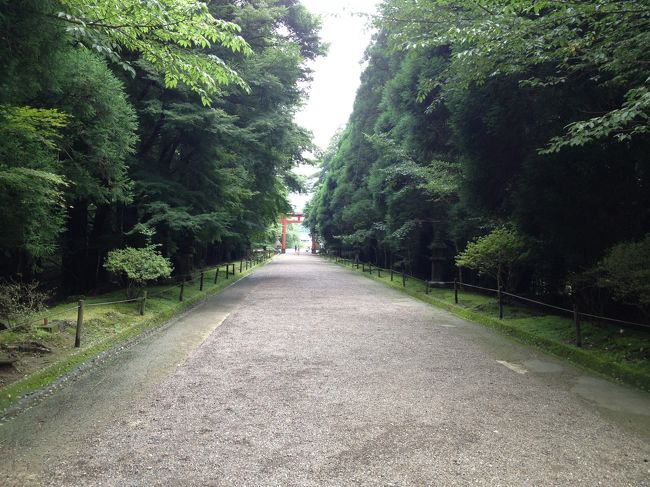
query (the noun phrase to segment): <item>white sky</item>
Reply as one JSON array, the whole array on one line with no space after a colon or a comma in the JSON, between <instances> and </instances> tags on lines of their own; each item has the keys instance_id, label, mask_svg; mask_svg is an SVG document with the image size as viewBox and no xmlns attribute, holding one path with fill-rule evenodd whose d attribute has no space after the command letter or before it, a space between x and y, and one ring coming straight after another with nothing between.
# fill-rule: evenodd
<instances>
[{"instance_id":1,"label":"white sky","mask_svg":"<svg viewBox=\"0 0 650 487\"><path fill-rule=\"evenodd\" d=\"M310 65L314 71L314 80L311 86L309 99L302 111L297 114L296 121L301 125L313 131L316 144L324 150L328 145L329 141L339 127L344 126L351 112L362 68L360 64L365 50L369 43L371 34L365 27L366 19L353 14L357 13L373 13L378 0L302 0L301 3L313 13L321 16L323 23L321 33L322 40L330 45L327 56L319 58Z\"/></svg>"},{"instance_id":2,"label":"white sky","mask_svg":"<svg viewBox=\"0 0 650 487\"><path fill-rule=\"evenodd\" d=\"M301 0L301 3L313 13L322 16L321 39L330 45L327 56L319 58L310 65L314 72L307 103L295 118L297 123L313 132L316 145L323 149L327 148L330 140L338 129L344 127L351 113L362 70L361 62L364 52L370 41L371 33L366 27L367 19L353 14L358 13L373 13L380 0ZM292 194L290 200L296 211L301 211L311 195L298 195ZM313 174L316 170L312 167L300 168L297 172L307 175Z\"/></svg>"}]
</instances>

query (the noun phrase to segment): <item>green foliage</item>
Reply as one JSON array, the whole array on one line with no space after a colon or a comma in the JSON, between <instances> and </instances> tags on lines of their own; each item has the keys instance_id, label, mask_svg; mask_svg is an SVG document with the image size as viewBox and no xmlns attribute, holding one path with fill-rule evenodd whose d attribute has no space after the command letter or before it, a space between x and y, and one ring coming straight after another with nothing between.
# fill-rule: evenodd
<instances>
[{"instance_id":1,"label":"green foliage","mask_svg":"<svg viewBox=\"0 0 650 487\"><path fill-rule=\"evenodd\" d=\"M88 2L84 0L30 0L11 2L0 0L0 60L0 203L4 210L0 218L0 276L30 275L46 269L50 278L61 277L63 291L79 294L99 286L109 278L101 264L112 249L142 247L146 238L130 229L146 225L156 230L160 253L172 261L178 273L188 274L193 268L233 258L247 252L281 214L289 212L288 190L303 190L304 183L291 171L313 147L310 134L295 124L293 116L303 100L311 72L306 62L325 52L318 36L319 22L297 0L199 2L194 0L144 2L133 0Z\"/></svg>"},{"instance_id":2,"label":"green foliage","mask_svg":"<svg viewBox=\"0 0 650 487\"><path fill-rule=\"evenodd\" d=\"M67 185L64 178L55 173L55 147L62 139L62 131L70 120L66 115L55 109L39 109L27 106L20 107L4 105L0 107L0 173L0 204L3 209L0 219L0 226L4 229L0 236L0 247L12 253L36 259L54 254L57 248L58 237L63 228L64 216L63 192Z\"/></svg>"},{"instance_id":3,"label":"green foliage","mask_svg":"<svg viewBox=\"0 0 650 487\"><path fill-rule=\"evenodd\" d=\"M194 0L161 0L144 3L138 0L103 0L90 3L85 0L61 0L64 10L56 15L68 25L67 31L93 50L113 61L122 62L123 66L128 68L121 51L137 52L149 63L164 74L164 80L166 88L176 88L180 82L199 95L203 104L209 105L213 96L219 93L220 87L235 83L246 89L245 81L220 56L205 51L216 45L233 52L250 54L251 50L247 43L240 35L241 29L234 23L215 18L205 3Z\"/></svg>"},{"instance_id":4,"label":"green foliage","mask_svg":"<svg viewBox=\"0 0 650 487\"><path fill-rule=\"evenodd\" d=\"M650 231L650 140L648 132L648 65L650 9L647 0L539 2L508 0L497 2L473 2L461 0L385 0L375 21L377 31L366 54L367 63L350 120L321 159L322 172L307 214L308 226L321 237L330 251L359 255L364 260L386 265L403 262L412 273L425 278L436 261L443 264L436 269L449 280L458 272L465 281L475 284L479 274L490 274L508 288L564 300L568 277L592 266L617 243L639 240ZM628 282L630 288L592 294L590 308L595 313L610 307L610 297L639 306L645 287L640 279ZM476 243L472 240L505 223L517 233L501 228ZM454 254L467 267L455 269Z\"/></svg>"},{"instance_id":5,"label":"green foliage","mask_svg":"<svg viewBox=\"0 0 650 487\"><path fill-rule=\"evenodd\" d=\"M155 245L149 245L142 248L134 248L128 247L124 249L113 250L108 253L104 266L109 271L115 274L126 276L127 282L127 296L132 297L134 287L138 288L146 286L148 282L163 278L168 278L173 270L171 262L160 254Z\"/></svg>"},{"instance_id":6,"label":"green foliage","mask_svg":"<svg viewBox=\"0 0 650 487\"><path fill-rule=\"evenodd\" d=\"M289 212L288 188L299 189L300 183L292 173L292 168L303 160L303 153L311 148L310 136L293 122L293 115L303 96L299 84L309 79L306 58L315 56L321 50L314 30L318 24L295 2L273 2L263 5L256 2L210 4L214 16L233 19L242 29L241 36L250 40L256 51L244 59L237 59L239 73L251 88L251 95L235 91L217 99L214 108L201 107L186 89L168 90L148 63L138 63L138 71L147 82L132 83L130 89L135 97L144 92L136 105L142 116L142 140L133 169L136 196L140 210L139 220L155 227L164 253L189 266L188 260L199 261L211 255L226 259L233 252L242 253L264 238L266 230L276 222L280 214Z\"/></svg>"},{"instance_id":7,"label":"green foliage","mask_svg":"<svg viewBox=\"0 0 650 487\"><path fill-rule=\"evenodd\" d=\"M0 131L5 135L24 138L26 142L33 142L43 144L47 149L52 149L56 148L61 139L61 131L69 124L69 116L56 109L49 109L37 108L26 106L17 107L4 105L0 107Z\"/></svg>"},{"instance_id":8,"label":"green foliage","mask_svg":"<svg viewBox=\"0 0 650 487\"><path fill-rule=\"evenodd\" d=\"M3 209L0 221L3 231L0 235L0 247L9 250L20 250L35 258L52 255L58 247L57 242L64 221L62 191L65 186L63 178L49 172L26 168L7 168L0 165L0 203Z\"/></svg>"},{"instance_id":9,"label":"green foliage","mask_svg":"<svg viewBox=\"0 0 650 487\"><path fill-rule=\"evenodd\" d=\"M378 25L392 32L392 45L399 49L419 50L437 46L450 46L452 54L449 72L422 83L424 97L442 83L447 85L446 89L464 89L473 84L480 84L493 77L522 75L522 84L541 88L573 82L583 76L589 77L596 85L619 88L623 96L618 96L607 106L594 105L594 109L584 113L598 114L573 120L565 134L555 136L545 150L554 152L568 146L580 146L592 141L605 138L624 140L647 133L648 105L648 75L646 67L646 54L650 46L650 38L647 27L650 20L650 11L646 0L541 2L510 0L499 2L479 2L444 0L387 0L382 5Z\"/></svg>"},{"instance_id":10,"label":"green foliage","mask_svg":"<svg viewBox=\"0 0 650 487\"><path fill-rule=\"evenodd\" d=\"M54 92L43 97L69 115L70 120L63 132L63 139L60 145L63 150L61 171L72 184L67 195L68 201L82 200L98 204L129 201L131 197L131 183L128 176L127 157L133 153L137 139L136 133L137 123L134 111L127 99L121 82L108 68L105 62L92 53L84 50L65 50L59 54L59 70Z\"/></svg>"},{"instance_id":11,"label":"green foliage","mask_svg":"<svg viewBox=\"0 0 650 487\"><path fill-rule=\"evenodd\" d=\"M596 275L596 284L600 287L611 290L617 300L636 306L643 310L646 315L650 313L650 234L647 234L644 239L638 242L622 243L613 247L607 254L595 267L592 273Z\"/></svg>"},{"instance_id":12,"label":"green foliage","mask_svg":"<svg viewBox=\"0 0 650 487\"><path fill-rule=\"evenodd\" d=\"M455 260L458 266L476 269L481 273L494 277L500 284L504 282L507 290L511 287L513 275L516 266L522 263L527 258L527 246L522 236L515 231L505 227L501 227L494 230L489 234L478 238L472 242L468 243L466 249L457 255Z\"/></svg>"},{"instance_id":13,"label":"green foliage","mask_svg":"<svg viewBox=\"0 0 650 487\"><path fill-rule=\"evenodd\" d=\"M308 223L324 240L327 246L360 253L361 258L386 266L396 262L403 262L413 266L410 271L419 272L431 266L427 255L435 233L446 231L445 215L456 200L461 179L460 168L449 148L448 113L441 107L426 110L427 105L416 100L421 78L441 69L445 62L435 51L430 58L390 53L387 47L388 38L380 32L368 52L368 67L362 78L362 82L348 126L336 139L324 157L320 187L309 208Z\"/></svg>"},{"instance_id":14,"label":"green foliage","mask_svg":"<svg viewBox=\"0 0 650 487\"><path fill-rule=\"evenodd\" d=\"M380 170L388 186L397 185L406 180L409 186L422 191L424 197L428 200L434 202L453 199L457 196L461 184L460 165L440 160L429 160L426 165L421 165L393 140L382 134L369 136L369 140L373 143L377 150L382 152L384 157L389 157L396 162Z\"/></svg>"}]
</instances>

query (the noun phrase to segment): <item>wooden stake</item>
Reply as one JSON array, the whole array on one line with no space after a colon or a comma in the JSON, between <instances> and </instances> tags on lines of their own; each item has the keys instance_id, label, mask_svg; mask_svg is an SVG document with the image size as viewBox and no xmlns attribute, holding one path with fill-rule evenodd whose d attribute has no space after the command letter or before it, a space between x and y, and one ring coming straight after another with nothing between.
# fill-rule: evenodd
<instances>
[{"instance_id":1,"label":"wooden stake","mask_svg":"<svg viewBox=\"0 0 650 487\"><path fill-rule=\"evenodd\" d=\"M143 292L143 295L140 301L140 306L139 313L142 317L145 313L147 296L147 292L145 289Z\"/></svg>"},{"instance_id":2,"label":"wooden stake","mask_svg":"<svg viewBox=\"0 0 650 487\"><path fill-rule=\"evenodd\" d=\"M573 308L574 321L575 325L576 333L576 347L582 347L582 340L581 327L580 316L578 307L577 303L574 303Z\"/></svg>"},{"instance_id":3,"label":"wooden stake","mask_svg":"<svg viewBox=\"0 0 650 487\"><path fill-rule=\"evenodd\" d=\"M503 319L503 302L502 289L500 284L498 287L497 293L498 301L499 315L499 319Z\"/></svg>"},{"instance_id":4,"label":"wooden stake","mask_svg":"<svg viewBox=\"0 0 650 487\"><path fill-rule=\"evenodd\" d=\"M81 332L83 324L84 314L84 300L79 300L78 305L78 313L76 329L75 338L75 348L80 348Z\"/></svg>"}]
</instances>

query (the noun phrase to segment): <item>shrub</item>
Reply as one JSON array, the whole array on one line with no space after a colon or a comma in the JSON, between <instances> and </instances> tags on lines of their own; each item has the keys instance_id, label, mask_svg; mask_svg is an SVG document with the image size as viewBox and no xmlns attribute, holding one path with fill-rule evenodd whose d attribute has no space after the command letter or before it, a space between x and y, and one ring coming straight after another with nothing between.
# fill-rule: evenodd
<instances>
[{"instance_id":1,"label":"shrub","mask_svg":"<svg viewBox=\"0 0 650 487\"><path fill-rule=\"evenodd\" d=\"M644 239L638 242L621 243L613 247L603 259L596 265L593 273L596 277L596 282L599 287L611 290L614 298L621 302L635 306L641 310L646 316L650 314L650 234L647 234Z\"/></svg>"},{"instance_id":2,"label":"shrub","mask_svg":"<svg viewBox=\"0 0 650 487\"><path fill-rule=\"evenodd\" d=\"M515 231L505 227L501 227L496 229L489 234L478 238L468 244L465 250L456 256L456 265L477 270L481 273L494 277L500 285L505 284L506 289L510 289L513 278L513 271L516 265L524 261L527 256L527 248L523 237Z\"/></svg>"},{"instance_id":3,"label":"shrub","mask_svg":"<svg viewBox=\"0 0 650 487\"><path fill-rule=\"evenodd\" d=\"M135 296L141 288L144 288L148 282L162 278L166 278L170 276L173 269L171 262L157 251L155 245L147 245L146 247L140 248L128 248L110 251L107 256L104 266L108 271L125 277L127 282L127 296L130 298Z\"/></svg>"},{"instance_id":4,"label":"shrub","mask_svg":"<svg viewBox=\"0 0 650 487\"><path fill-rule=\"evenodd\" d=\"M39 284L36 280L29 283L15 282L0 283L0 327L9 328L13 328L26 319L30 315L45 309L45 300L49 297L48 294L38 289Z\"/></svg>"}]
</instances>

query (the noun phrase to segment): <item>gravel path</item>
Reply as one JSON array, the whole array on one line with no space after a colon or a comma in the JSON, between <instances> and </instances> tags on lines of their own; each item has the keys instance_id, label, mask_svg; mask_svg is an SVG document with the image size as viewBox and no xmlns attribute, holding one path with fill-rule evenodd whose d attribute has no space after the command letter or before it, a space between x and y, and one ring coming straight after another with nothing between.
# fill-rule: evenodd
<instances>
[{"instance_id":1,"label":"gravel path","mask_svg":"<svg viewBox=\"0 0 650 487\"><path fill-rule=\"evenodd\" d=\"M140 486L353 486L458 486L473 485L508 486L650 486L650 395L601 380L486 330L428 306L373 281L312 256L283 255L151 339L90 372L0 428L0 485ZM170 336L191 326L201 329L183 344ZM153 372L139 373L149 352Z\"/></svg>"}]
</instances>

